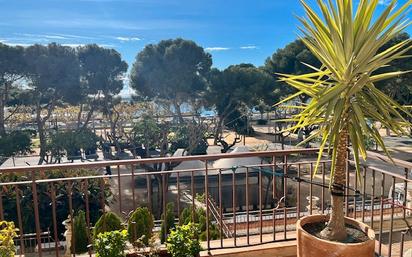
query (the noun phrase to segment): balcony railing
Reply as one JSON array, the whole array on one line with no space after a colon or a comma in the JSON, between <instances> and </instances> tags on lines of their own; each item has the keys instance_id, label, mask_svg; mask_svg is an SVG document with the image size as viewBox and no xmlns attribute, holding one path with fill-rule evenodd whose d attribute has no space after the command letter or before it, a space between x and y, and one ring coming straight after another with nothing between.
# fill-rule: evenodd
<instances>
[{"instance_id":1,"label":"balcony railing","mask_svg":"<svg viewBox=\"0 0 412 257\"><path fill-rule=\"evenodd\" d=\"M75 214L80 210L85 210L89 244L92 240L91 231L97 219L102 213L110 210L125 218L137 207L144 206L150 209L156 220L155 232L159 231L163 212L168 203L174 203L174 212L176 224L180 223L182 210L189 207L194 218L195 208L203 208L207 216L204 246L207 250L255 245L295 239L295 222L302 216L315 213L330 213L329 177L330 161L323 158L317 175L312 176L316 160L318 149L296 149L289 150L178 157L89 162L52 165L17 167L0 169L2 176L0 187L0 219L15 222L19 234L15 241L18 255L34 254L40 256L63 256L66 244L62 222L66 220L72 221ZM412 164L400 160L389 170L364 164L360 176L356 176L349 160L348 164L345 215L364 221L373 227L377 235L376 252L382 256L401 256L409 243L409 225L412 221L412 188L408 193L409 175ZM370 154L374 158L386 159L377 154ZM217 234L210 231L213 227L217 228ZM91 175L83 170L95 171Z\"/></svg>"}]
</instances>

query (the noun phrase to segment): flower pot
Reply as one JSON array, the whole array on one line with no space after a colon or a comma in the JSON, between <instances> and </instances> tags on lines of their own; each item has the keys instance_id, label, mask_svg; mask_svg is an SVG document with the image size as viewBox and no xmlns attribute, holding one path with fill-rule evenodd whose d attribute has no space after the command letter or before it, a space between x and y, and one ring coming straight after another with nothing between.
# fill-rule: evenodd
<instances>
[{"instance_id":1,"label":"flower pot","mask_svg":"<svg viewBox=\"0 0 412 257\"><path fill-rule=\"evenodd\" d=\"M343 243L326 240L321 239L309 233L302 227L307 224L325 222L329 220L329 215L312 215L310 216L304 217L299 220L296 225L297 233L297 257L326 257L330 256L337 257L373 257L375 252L375 233L369 226L356 220L349 218L345 218L346 223L355 227L361 230L368 236L369 240L359 243Z\"/></svg>"}]
</instances>

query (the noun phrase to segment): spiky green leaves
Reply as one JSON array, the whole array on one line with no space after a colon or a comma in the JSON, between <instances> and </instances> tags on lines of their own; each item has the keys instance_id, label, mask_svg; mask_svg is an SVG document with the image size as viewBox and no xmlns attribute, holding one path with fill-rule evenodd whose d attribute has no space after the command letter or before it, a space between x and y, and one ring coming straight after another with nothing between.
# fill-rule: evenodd
<instances>
[{"instance_id":1,"label":"spiky green leaves","mask_svg":"<svg viewBox=\"0 0 412 257\"><path fill-rule=\"evenodd\" d=\"M358 172L360 157L366 160L366 151L365 138L373 138L382 149L389 155L377 128L375 124L381 124L399 135L405 134L409 124L405 117L411 114L389 97L377 89L373 84L379 81L402 75L407 71L400 71L384 73L379 73L379 69L388 65L394 60L408 57L406 52L412 49L411 40L405 40L385 50L378 52L382 47L401 32L409 23L405 18L405 11L412 5L412 0L397 8L393 0L378 16L376 12L379 0L361 0L354 13L352 0L330 0L326 1L318 0L319 14L303 0L301 0L306 13L306 18L300 18L303 26L301 29L303 42L324 65L319 69L315 68L313 73L301 75L294 75L280 74L280 79L300 91L282 102L288 101L301 94L305 94L311 97L310 103L303 105L300 113L288 119L295 124L290 130L298 130L311 125L319 125L319 131L315 132L308 140L317 136L322 136L319 157L315 168L316 172L323 151L327 146L332 156L332 172L335 164L339 135L344 128L348 131Z\"/></svg>"}]
</instances>

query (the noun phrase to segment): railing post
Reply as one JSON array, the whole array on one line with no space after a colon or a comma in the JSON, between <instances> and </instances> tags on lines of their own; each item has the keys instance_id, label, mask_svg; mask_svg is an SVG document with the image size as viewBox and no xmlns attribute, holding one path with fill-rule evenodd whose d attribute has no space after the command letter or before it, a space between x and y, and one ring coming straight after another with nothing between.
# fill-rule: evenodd
<instances>
[{"instance_id":1,"label":"railing post","mask_svg":"<svg viewBox=\"0 0 412 257\"><path fill-rule=\"evenodd\" d=\"M36 234L36 238L38 250L38 256L41 257L42 257L42 251L41 238L40 236L41 232L39 216L39 205L38 200L37 187L35 173L34 171L31 172L32 182L32 189L34 212L35 220Z\"/></svg>"},{"instance_id":2,"label":"railing post","mask_svg":"<svg viewBox=\"0 0 412 257\"><path fill-rule=\"evenodd\" d=\"M392 255L392 251L393 233L393 225L394 217L395 192L395 187L396 181L395 177L392 177L392 197L391 202L392 200L391 207L390 225L389 237L388 250L388 257L391 257Z\"/></svg>"},{"instance_id":3,"label":"railing post","mask_svg":"<svg viewBox=\"0 0 412 257\"><path fill-rule=\"evenodd\" d=\"M3 221L4 221L4 216L3 201L3 187L0 187L0 220Z\"/></svg>"},{"instance_id":4,"label":"railing post","mask_svg":"<svg viewBox=\"0 0 412 257\"><path fill-rule=\"evenodd\" d=\"M272 169L273 173L272 182L272 197L273 202L276 198L277 202L279 200L277 196L276 183L277 179L276 178L276 158L274 154L272 157ZM273 229L273 241L277 240L276 239L276 204L273 204L273 209L272 213L273 219L272 217L273 223L272 221Z\"/></svg>"},{"instance_id":5,"label":"railing post","mask_svg":"<svg viewBox=\"0 0 412 257\"><path fill-rule=\"evenodd\" d=\"M345 198L344 196L345 202L346 216L349 216L349 202L348 204L349 199L348 194L349 196L350 177L350 172L349 168L350 160L349 161L350 154L350 150L348 147L346 155L347 160L345 168L346 172L346 183L345 194ZM349 145L349 142L348 143L347 145ZM355 212L356 214L356 209ZM349 141L349 139L347 140ZM356 177L356 174L355 175Z\"/></svg>"},{"instance_id":6,"label":"railing post","mask_svg":"<svg viewBox=\"0 0 412 257\"><path fill-rule=\"evenodd\" d=\"M362 222L365 222L365 206L366 190L366 175L367 177L366 173L367 169L366 167L363 167L363 179L362 183L363 181L362 188L363 193L362 196L362 214L361 216Z\"/></svg>"},{"instance_id":7,"label":"railing post","mask_svg":"<svg viewBox=\"0 0 412 257\"><path fill-rule=\"evenodd\" d=\"M232 205L233 211L232 209L233 216L233 220L234 230L233 228L234 234L234 245L236 248L237 244L237 228L236 209L236 181L235 177L236 169L234 168L232 168Z\"/></svg>"},{"instance_id":8,"label":"railing post","mask_svg":"<svg viewBox=\"0 0 412 257\"><path fill-rule=\"evenodd\" d=\"M284 238L286 241L287 237L287 208L286 210L287 204L287 180L286 175L287 177L288 161L288 157L285 153L284 158L284 173L283 182L284 180L283 190L284 196L283 194L284 200L283 214L284 216Z\"/></svg>"},{"instance_id":9,"label":"railing post","mask_svg":"<svg viewBox=\"0 0 412 257\"><path fill-rule=\"evenodd\" d=\"M118 185L118 191L119 197L118 195L119 203L119 213L121 214L123 209L122 208L122 187L121 182L120 167L121 166L117 165L117 169Z\"/></svg>"},{"instance_id":10,"label":"railing post","mask_svg":"<svg viewBox=\"0 0 412 257\"><path fill-rule=\"evenodd\" d=\"M23 230L22 218L21 214L20 197L20 190L18 186L16 185L15 184L16 200L16 207L18 222L19 229L20 245L20 256L22 256L22 254L25 254L25 249L23 235L24 231ZM58 255L55 256L58 257Z\"/></svg>"},{"instance_id":11,"label":"railing post","mask_svg":"<svg viewBox=\"0 0 412 257\"><path fill-rule=\"evenodd\" d=\"M404 191L403 208L404 206L403 211L403 219L407 218L406 217L406 204L408 196L408 180L407 182L408 178L409 170L410 169L406 168L404 170L405 181L404 179Z\"/></svg>"},{"instance_id":12,"label":"railing post","mask_svg":"<svg viewBox=\"0 0 412 257\"><path fill-rule=\"evenodd\" d=\"M223 238L222 234L223 230L223 209L222 211L223 206L222 201L222 178L221 169L219 169L218 172L218 182L219 206L219 215L220 221L219 219L220 225L220 238L221 248L223 248ZM232 233L229 231L228 231L228 232Z\"/></svg>"},{"instance_id":13,"label":"railing post","mask_svg":"<svg viewBox=\"0 0 412 257\"><path fill-rule=\"evenodd\" d=\"M250 243L250 229L249 218L250 220L249 213L249 167L246 167L246 172L245 185L246 198L245 196L246 204L246 212L247 226L246 230L247 230L246 234L247 238L247 245L251 244Z\"/></svg>"},{"instance_id":14,"label":"railing post","mask_svg":"<svg viewBox=\"0 0 412 257\"><path fill-rule=\"evenodd\" d=\"M91 235L91 228L90 215L89 196L89 189L88 191L89 186L88 179L85 179L84 182L84 194L83 192L85 199L84 197L85 203L86 216L87 234L88 244L89 246L92 242ZM88 249L89 257L92 257L92 253L90 247L88 247Z\"/></svg>"},{"instance_id":15,"label":"railing post","mask_svg":"<svg viewBox=\"0 0 412 257\"><path fill-rule=\"evenodd\" d=\"M136 208L135 190L136 186L135 173L135 169L133 163L131 166L132 182L132 194L133 206L133 210L137 209Z\"/></svg>"},{"instance_id":16,"label":"railing post","mask_svg":"<svg viewBox=\"0 0 412 257\"><path fill-rule=\"evenodd\" d=\"M205 163L205 194L206 212L206 231L207 249L208 253L210 250L210 240L209 221L209 200L208 181L208 165L206 160Z\"/></svg>"},{"instance_id":17,"label":"railing post","mask_svg":"<svg viewBox=\"0 0 412 257\"><path fill-rule=\"evenodd\" d=\"M73 183L72 181L68 181L67 185L68 191L67 189L69 207L70 223L72 233L72 237L71 244L73 251L73 256L75 256L76 242L75 234L76 235L74 224L74 219L73 202L72 198L73 190ZM70 252L70 249L69 250Z\"/></svg>"},{"instance_id":18,"label":"railing post","mask_svg":"<svg viewBox=\"0 0 412 257\"><path fill-rule=\"evenodd\" d=\"M56 203L56 194L55 187L54 183L51 183L50 187L52 204L52 208L53 226L54 235L55 245L55 249L56 257L59 257L59 242L58 235L57 222Z\"/></svg>"}]
</instances>

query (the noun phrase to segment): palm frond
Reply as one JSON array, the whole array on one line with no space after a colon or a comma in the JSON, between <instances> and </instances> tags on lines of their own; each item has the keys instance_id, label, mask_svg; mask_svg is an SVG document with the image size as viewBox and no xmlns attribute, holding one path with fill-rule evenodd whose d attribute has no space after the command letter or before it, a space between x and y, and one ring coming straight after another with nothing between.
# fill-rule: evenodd
<instances>
[{"instance_id":1,"label":"palm frond","mask_svg":"<svg viewBox=\"0 0 412 257\"><path fill-rule=\"evenodd\" d=\"M333 173L336 161L339 133L344 129L348 131L350 141L352 145L357 171L360 172L360 158L367 159L366 138L373 138L389 157L390 155L381 136L374 124L379 123L399 135L406 133L406 126L411 126L406 117L412 115L403 107L375 87L374 83L402 75L411 71L399 71L380 73L381 68L389 65L395 60L409 57L406 53L412 49L411 39L403 41L383 50L383 46L396 37L409 25L409 21L405 18L405 13L412 4L412 0L408 1L398 8L394 0L377 15L379 0L361 0L354 12L352 0L317 0L319 12L311 8L305 0L301 0L306 16L299 19L303 25L300 29L302 41L308 48L322 63L322 67L318 68L310 66L315 72L301 75L278 74L280 80L297 89L297 93L280 102L284 103L302 94L309 95L310 101L305 105L299 106L300 113L287 120L294 123L287 131L296 131L308 126L315 125L319 126L319 130L302 143L305 143L317 136L321 136L320 152L315 167L315 173L318 168L323 150L327 148L331 152L332 164L331 172Z\"/></svg>"}]
</instances>

